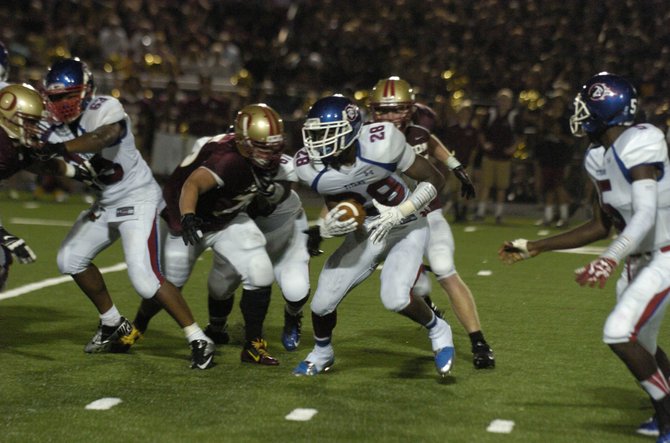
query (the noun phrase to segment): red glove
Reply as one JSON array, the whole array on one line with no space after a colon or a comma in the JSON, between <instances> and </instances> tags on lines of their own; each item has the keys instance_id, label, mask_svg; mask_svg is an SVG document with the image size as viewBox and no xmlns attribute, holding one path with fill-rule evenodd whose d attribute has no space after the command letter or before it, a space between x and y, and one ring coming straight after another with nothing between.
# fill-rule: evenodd
<instances>
[{"instance_id":1,"label":"red glove","mask_svg":"<svg viewBox=\"0 0 670 443\"><path fill-rule=\"evenodd\" d=\"M587 284L593 288L597 282L601 290L605 285L607 280L616 268L618 264L615 260L605 257L601 257L591 262L584 267L575 270L576 278L575 277L576 282L583 286Z\"/></svg>"}]
</instances>

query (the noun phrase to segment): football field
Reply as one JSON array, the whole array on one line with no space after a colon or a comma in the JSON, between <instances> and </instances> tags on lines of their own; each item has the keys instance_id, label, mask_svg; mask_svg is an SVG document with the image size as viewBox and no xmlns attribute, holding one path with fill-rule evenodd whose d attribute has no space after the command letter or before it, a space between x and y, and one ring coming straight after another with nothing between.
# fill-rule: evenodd
<instances>
[{"instance_id":1,"label":"football field","mask_svg":"<svg viewBox=\"0 0 670 443\"><path fill-rule=\"evenodd\" d=\"M283 319L283 300L276 286L265 327L270 353L282 362L279 367L258 367L241 363L242 319L237 300L229 324L233 343L219 348L216 367L206 371L189 370L189 350L180 328L164 312L153 320L145 337L126 354L87 355L82 349L98 327L95 308L69 278L60 279L55 260L57 249L76 215L87 206L75 197L66 203L0 200L3 223L9 231L25 239L39 257L32 265L13 265L6 290L0 296L0 442L559 442L641 442L654 440L634 434L637 425L653 414L649 402L628 371L601 341L602 325L614 302L614 278L604 290L579 287L573 280L573 270L593 259L594 255L555 252L509 267L497 260L497 249L504 240L539 235L530 218L509 218L500 226L491 223L453 224L458 272L474 293L486 337L496 353L497 368L479 372L472 367L469 338L449 308L447 297L433 278L432 300L445 311L454 333L456 361L450 377L438 378L426 332L405 318L384 309L379 298L379 271L351 292L338 309L338 323L333 340L336 362L331 372L311 378L295 378L290 371L307 355L313 344L309 313L305 318L300 350L286 353L279 340ZM98 267L107 269L106 283L121 314L132 319L140 301L123 270L121 246L117 243L94 260ZM206 252L183 291L201 327L207 324L206 280L212 253ZM312 290L325 257L340 242L336 238L323 244L326 254L311 260ZM90 410L92 402L109 398L121 401ZM663 328L660 342L667 345L668 327ZM314 217L319 207L310 207L307 214ZM295 409L314 410L303 415Z\"/></svg>"}]
</instances>

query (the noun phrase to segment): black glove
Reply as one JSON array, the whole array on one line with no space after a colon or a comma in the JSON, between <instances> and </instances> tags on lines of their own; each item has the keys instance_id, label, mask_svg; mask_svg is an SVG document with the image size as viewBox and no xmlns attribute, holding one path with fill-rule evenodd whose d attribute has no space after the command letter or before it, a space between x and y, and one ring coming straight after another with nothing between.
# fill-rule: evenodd
<instances>
[{"instance_id":1,"label":"black glove","mask_svg":"<svg viewBox=\"0 0 670 443\"><path fill-rule=\"evenodd\" d=\"M454 174L462 184L461 189L461 197L465 197L466 199L475 198L475 188L470 178L465 170L464 166L459 166L451 170Z\"/></svg>"},{"instance_id":2,"label":"black glove","mask_svg":"<svg viewBox=\"0 0 670 443\"><path fill-rule=\"evenodd\" d=\"M20 263L25 264L34 262L36 260L36 256L29 246L25 242L24 240L11 234L2 227L0 227L0 242L11 254L17 258Z\"/></svg>"},{"instance_id":3,"label":"black glove","mask_svg":"<svg viewBox=\"0 0 670 443\"><path fill-rule=\"evenodd\" d=\"M101 190L102 186L98 180L98 174L94 168L88 160L80 164L74 165L75 171L74 179L81 182L94 189Z\"/></svg>"},{"instance_id":4,"label":"black glove","mask_svg":"<svg viewBox=\"0 0 670 443\"><path fill-rule=\"evenodd\" d=\"M269 197L274 195L275 191L275 184L273 183L273 179L275 171L264 171L254 170L253 175L258 191L261 195Z\"/></svg>"},{"instance_id":5,"label":"black glove","mask_svg":"<svg viewBox=\"0 0 670 443\"><path fill-rule=\"evenodd\" d=\"M309 255L313 257L321 255L324 251L320 249L320 245L322 241L322 238L320 234L320 229L318 225L315 225L304 231L302 231L308 235L307 243L307 247Z\"/></svg>"},{"instance_id":6,"label":"black glove","mask_svg":"<svg viewBox=\"0 0 670 443\"><path fill-rule=\"evenodd\" d=\"M267 217L277 208L277 204L269 201L267 197L260 195L256 195L249 205L247 207L247 214L253 219L260 217Z\"/></svg>"},{"instance_id":7,"label":"black glove","mask_svg":"<svg viewBox=\"0 0 670 443\"><path fill-rule=\"evenodd\" d=\"M45 143L42 147L33 149L34 156L42 161L46 161L51 159L57 156L64 156L67 152L66 148L65 143Z\"/></svg>"},{"instance_id":8,"label":"black glove","mask_svg":"<svg viewBox=\"0 0 670 443\"><path fill-rule=\"evenodd\" d=\"M198 217L193 213L189 213L182 216L181 220L182 230L182 237L185 245L197 245L203 238L203 233L199 228L202 223L202 219Z\"/></svg>"}]
</instances>

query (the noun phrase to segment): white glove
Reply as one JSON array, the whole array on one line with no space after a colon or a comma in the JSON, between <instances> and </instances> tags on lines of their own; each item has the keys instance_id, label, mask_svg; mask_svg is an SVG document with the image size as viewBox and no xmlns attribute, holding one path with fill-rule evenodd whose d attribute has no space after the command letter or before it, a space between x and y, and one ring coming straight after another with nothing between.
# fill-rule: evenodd
<instances>
[{"instance_id":1,"label":"white glove","mask_svg":"<svg viewBox=\"0 0 670 443\"><path fill-rule=\"evenodd\" d=\"M398 206L387 206L379 203L373 198L373 203L379 212L379 216L372 221L368 226L369 231L371 232L370 239L373 243L378 243L384 240L392 228L400 224L404 217Z\"/></svg>"},{"instance_id":2,"label":"white glove","mask_svg":"<svg viewBox=\"0 0 670 443\"><path fill-rule=\"evenodd\" d=\"M618 264L615 260L607 257L601 257L591 262L584 267L575 270L576 275L575 280L582 286L587 284L593 288L597 282L601 290L605 285L607 280L616 268Z\"/></svg>"},{"instance_id":3,"label":"white glove","mask_svg":"<svg viewBox=\"0 0 670 443\"><path fill-rule=\"evenodd\" d=\"M322 238L331 238L335 236L342 236L354 231L358 226L356 221L354 218L344 221L337 220L346 213L344 210L333 207L328 213L321 223L319 223L319 232Z\"/></svg>"}]
</instances>

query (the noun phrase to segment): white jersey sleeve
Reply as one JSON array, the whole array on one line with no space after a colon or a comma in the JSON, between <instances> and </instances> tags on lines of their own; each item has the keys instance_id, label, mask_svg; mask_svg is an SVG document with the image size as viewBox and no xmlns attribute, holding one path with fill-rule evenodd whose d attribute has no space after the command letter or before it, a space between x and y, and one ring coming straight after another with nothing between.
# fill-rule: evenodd
<instances>
[{"instance_id":1,"label":"white jersey sleeve","mask_svg":"<svg viewBox=\"0 0 670 443\"><path fill-rule=\"evenodd\" d=\"M667 156L667 150L665 142L665 138L661 130L650 124L640 124L627 129L616 141L614 145L615 154L622 167L627 171L636 166L647 164L652 164L661 165Z\"/></svg>"},{"instance_id":2,"label":"white jersey sleeve","mask_svg":"<svg viewBox=\"0 0 670 443\"><path fill-rule=\"evenodd\" d=\"M293 159L290 155L282 154L280 161L279 169L274 179L277 181L283 181L298 182L299 180L294 166Z\"/></svg>"},{"instance_id":3,"label":"white jersey sleeve","mask_svg":"<svg viewBox=\"0 0 670 443\"><path fill-rule=\"evenodd\" d=\"M122 121L126 118L126 114L122 105L116 98L109 96L98 96L93 99L82 116L80 125L85 128L98 128L105 125L115 123ZM130 130L130 128L125 129Z\"/></svg>"}]
</instances>

